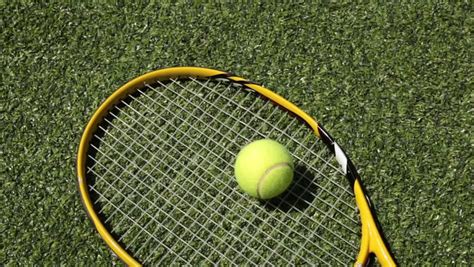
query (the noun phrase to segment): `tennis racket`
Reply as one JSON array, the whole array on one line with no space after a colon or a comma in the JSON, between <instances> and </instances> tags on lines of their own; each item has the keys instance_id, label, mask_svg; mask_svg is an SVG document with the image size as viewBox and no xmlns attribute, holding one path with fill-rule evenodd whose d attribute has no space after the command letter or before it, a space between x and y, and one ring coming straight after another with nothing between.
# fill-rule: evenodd
<instances>
[{"instance_id":1,"label":"tennis racket","mask_svg":"<svg viewBox=\"0 0 474 267\"><path fill-rule=\"evenodd\" d=\"M158 70L136 78L122 86L101 104L86 126L79 145L77 160L77 172L80 195L88 215L100 235L116 255L128 265L212 264L277 265L346 265L365 266L373 253L382 266L395 266L394 261L383 238L369 201L353 164L342 149L320 124L296 106L263 86L225 72L205 68L179 67ZM295 161L294 181L288 190L278 197L268 201L257 200L240 191L234 177L233 163L238 152L246 144L262 138L274 139L287 147Z\"/></svg>"}]
</instances>

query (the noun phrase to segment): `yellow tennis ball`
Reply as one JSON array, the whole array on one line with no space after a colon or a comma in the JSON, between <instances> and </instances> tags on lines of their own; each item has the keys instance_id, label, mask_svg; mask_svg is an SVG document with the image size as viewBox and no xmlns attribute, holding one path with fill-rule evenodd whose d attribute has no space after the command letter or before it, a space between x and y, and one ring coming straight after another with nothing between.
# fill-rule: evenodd
<instances>
[{"instance_id":1,"label":"yellow tennis ball","mask_svg":"<svg viewBox=\"0 0 474 267\"><path fill-rule=\"evenodd\" d=\"M294 167L292 157L286 148L276 141L268 139L261 139L253 142L245 146L238 154L235 163L235 175L240 188L245 192L254 197L262 199L269 199L277 196L286 190L293 180Z\"/></svg>"}]
</instances>

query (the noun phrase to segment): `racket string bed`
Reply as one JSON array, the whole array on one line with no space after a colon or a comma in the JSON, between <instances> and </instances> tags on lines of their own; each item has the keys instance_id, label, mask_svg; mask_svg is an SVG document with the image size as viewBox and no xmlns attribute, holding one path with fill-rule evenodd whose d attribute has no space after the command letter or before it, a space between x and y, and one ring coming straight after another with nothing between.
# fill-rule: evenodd
<instances>
[{"instance_id":1,"label":"racket string bed","mask_svg":"<svg viewBox=\"0 0 474 267\"><path fill-rule=\"evenodd\" d=\"M98 145L90 145L96 154L90 157L88 171L96 181L89 186L101 214L121 243L145 264L196 264L200 263L285 264L323 263L344 265L352 262L358 249L359 229L353 194L334 158L307 127L287 112L275 107L273 103L250 92L237 88L230 82L192 79L186 81L176 80L148 84L110 111L94 138ZM251 199L239 191L233 176L233 160L241 147L250 141L269 137L283 143L293 152L296 167L295 182L288 192L277 199L263 204Z\"/></svg>"}]
</instances>

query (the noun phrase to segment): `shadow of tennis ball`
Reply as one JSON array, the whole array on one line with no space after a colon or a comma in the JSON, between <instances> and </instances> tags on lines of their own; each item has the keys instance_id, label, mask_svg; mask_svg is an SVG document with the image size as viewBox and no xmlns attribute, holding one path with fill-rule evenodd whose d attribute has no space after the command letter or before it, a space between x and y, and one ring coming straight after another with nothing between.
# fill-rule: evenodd
<instances>
[{"instance_id":1,"label":"shadow of tennis ball","mask_svg":"<svg viewBox=\"0 0 474 267\"><path fill-rule=\"evenodd\" d=\"M296 165L295 170L293 181L289 188L284 192L280 195L274 198L267 200L261 200L266 209L271 210L279 210L284 212L288 212L292 210L301 211L309 207L313 201L315 197L317 188L315 179L315 175L310 171L303 165Z\"/></svg>"}]
</instances>

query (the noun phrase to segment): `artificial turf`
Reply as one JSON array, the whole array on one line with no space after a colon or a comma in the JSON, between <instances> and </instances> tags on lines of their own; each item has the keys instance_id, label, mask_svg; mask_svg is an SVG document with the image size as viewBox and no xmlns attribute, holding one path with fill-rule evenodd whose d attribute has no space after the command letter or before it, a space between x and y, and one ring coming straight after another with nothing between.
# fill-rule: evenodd
<instances>
[{"instance_id":1,"label":"artificial turf","mask_svg":"<svg viewBox=\"0 0 474 267\"><path fill-rule=\"evenodd\" d=\"M325 4L210 4L190 3L168 4L32 4L0 3L0 264L23 265L82 264L105 265L117 262L88 221L76 190L75 155L83 127L101 101L127 80L146 72L162 67L192 65L225 70L265 84L297 104L320 121L348 152L356 164L377 211L379 219L396 258L401 265L437 264L442 265L469 265L473 262L472 234L473 122L472 3L467 1L455 4L427 3L399 5L329 3Z\"/></svg>"}]
</instances>

